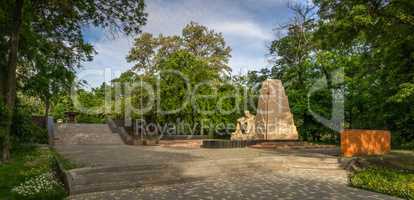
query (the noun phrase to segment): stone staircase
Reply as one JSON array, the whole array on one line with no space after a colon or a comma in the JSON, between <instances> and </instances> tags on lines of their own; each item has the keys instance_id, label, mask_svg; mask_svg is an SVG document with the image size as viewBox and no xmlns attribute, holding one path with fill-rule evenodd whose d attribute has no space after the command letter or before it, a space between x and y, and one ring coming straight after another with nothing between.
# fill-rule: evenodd
<instances>
[{"instance_id":1,"label":"stone staircase","mask_svg":"<svg viewBox=\"0 0 414 200\"><path fill-rule=\"evenodd\" d=\"M113 134L109 128L107 124L58 124L57 127L55 137L55 145L76 144L111 144L118 145L123 144L122 140L118 134Z\"/></svg>"},{"instance_id":2,"label":"stone staircase","mask_svg":"<svg viewBox=\"0 0 414 200\"><path fill-rule=\"evenodd\" d=\"M70 191L71 195L103 191L107 191L131 188L145 186L164 185L189 182L209 178L228 176L245 176L256 173L280 173L297 177L304 176L312 176L319 179L322 175L326 180L346 183L346 172L340 166L335 158L323 158L293 157L287 156L285 157L261 157L252 159L250 158L226 159L212 160L200 160L181 162L172 162L161 165L144 165L86 168L71 170L70 172L72 191Z\"/></svg>"},{"instance_id":3,"label":"stone staircase","mask_svg":"<svg viewBox=\"0 0 414 200\"><path fill-rule=\"evenodd\" d=\"M64 157L88 167L69 170L67 176L70 187L70 195L74 196L103 191L110 191L147 186L159 186L191 182L200 180L239 176L248 177L258 175L271 175L280 174L291 177L315 178L315 180L322 180L340 182L345 184L347 177L346 171L342 169L336 157L315 153L303 154L278 152L251 148L235 149L183 149L160 147L130 146L124 144L118 134L113 134L106 124L59 124L56 130L56 148Z\"/></svg>"},{"instance_id":4,"label":"stone staircase","mask_svg":"<svg viewBox=\"0 0 414 200\"><path fill-rule=\"evenodd\" d=\"M173 170L165 166L155 166L152 165L148 166L137 166L92 168L85 168L73 170L70 171L70 177L72 178L70 195L103 191L107 191L153 185L160 185L176 183L190 181L188 177L187 180L179 175L178 171Z\"/></svg>"}]
</instances>

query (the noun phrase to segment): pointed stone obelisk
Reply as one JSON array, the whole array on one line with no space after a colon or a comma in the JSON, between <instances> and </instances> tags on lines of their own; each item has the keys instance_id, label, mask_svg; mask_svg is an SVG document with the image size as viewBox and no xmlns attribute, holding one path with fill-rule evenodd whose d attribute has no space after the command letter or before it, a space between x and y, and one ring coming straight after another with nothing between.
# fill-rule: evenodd
<instances>
[{"instance_id":1,"label":"pointed stone obelisk","mask_svg":"<svg viewBox=\"0 0 414 200\"><path fill-rule=\"evenodd\" d=\"M267 140L298 140L298 133L296 127L294 123L293 116L290 110L288 101L288 97L286 96L284 88L280 80L267 80L262 83L262 87L260 93L256 117L256 130L257 138Z\"/></svg>"}]
</instances>

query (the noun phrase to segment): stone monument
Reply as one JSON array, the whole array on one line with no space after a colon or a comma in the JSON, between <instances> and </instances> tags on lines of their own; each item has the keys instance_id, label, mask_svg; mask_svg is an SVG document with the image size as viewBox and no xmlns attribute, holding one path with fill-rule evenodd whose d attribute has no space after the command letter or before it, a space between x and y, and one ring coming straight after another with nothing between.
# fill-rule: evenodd
<instances>
[{"instance_id":1,"label":"stone monument","mask_svg":"<svg viewBox=\"0 0 414 200\"><path fill-rule=\"evenodd\" d=\"M237 123L236 132L233 133L231 139L234 140L298 140L298 135L297 130L294 124L293 116L289 107L288 99L285 93L281 80L267 80L262 83L262 87L260 93L257 110L257 114L254 121L254 131L249 130L244 132L242 122L246 122L247 115L244 117L239 119ZM250 116L249 118L250 122L254 118ZM249 126L251 129L252 125Z\"/></svg>"},{"instance_id":2,"label":"stone monument","mask_svg":"<svg viewBox=\"0 0 414 200\"><path fill-rule=\"evenodd\" d=\"M256 118L256 134L260 135L263 139L268 140L298 140L298 135L296 127L294 124L293 116L290 110L288 101L288 97L286 96L284 88L280 80L267 80L262 83L262 87L260 93Z\"/></svg>"},{"instance_id":3,"label":"stone monument","mask_svg":"<svg viewBox=\"0 0 414 200\"><path fill-rule=\"evenodd\" d=\"M238 119L237 122L236 127L236 131L232 134L231 139L234 140L251 140L256 139L255 128L256 130L255 125L256 123L255 116L250 113L249 111L246 111L244 112L245 116Z\"/></svg>"}]
</instances>

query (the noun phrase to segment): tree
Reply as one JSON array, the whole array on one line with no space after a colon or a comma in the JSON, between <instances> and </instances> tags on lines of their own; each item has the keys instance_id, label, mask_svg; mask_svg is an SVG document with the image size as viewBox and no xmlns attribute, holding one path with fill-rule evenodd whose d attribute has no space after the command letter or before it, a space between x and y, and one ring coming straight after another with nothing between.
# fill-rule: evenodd
<instances>
[{"instance_id":1,"label":"tree","mask_svg":"<svg viewBox=\"0 0 414 200\"><path fill-rule=\"evenodd\" d=\"M273 57L274 65L271 71L271 77L282 80L284 84L295 119L296 124L303 139L307 140L308 136L312 136L315 131L316 123L310 115L308 105L308 93L313 82L322 76L321 71L316 69L315 58L313 55L317 53L317 46L314 41L314 32L316 28L315 7L313 6L299 4L290 5L290 8L294 14L293 19L286 25L281 26L280 28L289 30L286 35L273 41L269 49L270 53Z\"/></svg>"},{"instance_id":2,"label":"tree","mask_svg":"<svg viewBox=\"0 0 414 200\"><path fill-rule=\"evenodd\" d=\"M26 94L37 97L42 100L45 106L45 120L49 115L49 113L52 102L54 102L59 95L66 92L70 90L75 78L75 72L68 69L62 66L46 64L39 68L35 75L24 80L24 84L23 89Z\"/></svg>"},{"instance_id":3,"label":"tree","mask_svg":"<svg viewBox=\"0 0 414 200\"><path fill-rule=\"evenodd\" d=\"M210 68L224 72L230 72L231 70L228 65L231 49L227 46L221 33L217 33L212 30L210 30L206 27L194 22L189 23L182 31L182 36L166 36L160 35L156 37L149 33L144 33L135 39L134 45L127 57L127 61L135 63L134 70L137 71L143 71L149 73L153 73L159 71L158 64L170 55L180 50L186 50L206 62Z\"/></svg>"},{"instance_id":4,"label":"tree","mask_svg":"<svg viewBox=\"0 0 414 200\"><path fill-rule=\"evenodd\" d=\"M317 0L317 4L320 8L319 15L321 19L318 35L321 39L322 49L341 49L351 61L350 67L345 68L347 79L347 116L346 120L351 128L384 128L392 130L395 134L392 138L398 138L400 132L403 140L408 141L414 139L412 132L414 121L414 112L411 105L414 100L413 84L414 76L414 70L413 66L414 40L411 36L414 30L414 2L407 0L384 1L380 0L358 1L347 1Z\"/></svg>"},{"instance_id":5,"label":"tree","mask_svg":"<svg viewBox=\"0 0 414 200\"><path fill-rule=\"evenodd\" d=\"M90 24L104 28L109 28L113 33L120 31L129 34L140 32L140 27L145 24L146 14L143 12L144 8L144 4L143 0L112 1L50 1L17 0L3 2L0 11L0 17L2 29L0 38L1 46L7 46L6 50L0 51L2 58L7 58L6 61L1 60L0 93L1 100L5 103L6 107L9 111L9 117L1 120L10 121L5 123L5 135L1 136L2 144L2 160L8 160L10 156L9 150L10 146L9 142L10 124L15 103L16 91L16 68L24 64L37 63L31 61L36 60L36 54L51 55L55 55L65 63L64 67L77 67L83 61L91 58L93 51L91 45L84 42L81 28L85 25ZM35 46L36 43L43 44L47 43L55 47L53 52L47 49L40 49L45 45ZM35 67L42 67L40 64Z\"/></svg>"},{"instance_id":6,"label":"tree","mask_svg":"<svg viewBox=\"0 0 414 200\"><path fill-rule=\"evenodd\" d=\"M230 72L231 68L227 65L230 57L231 48L227 46L221 33L216 33L212 30L208 30L208 28L197 23L191 21L182 31L182 37L184 48L188 51L199 57L203 58L208 63L210 67L218 70L222 70L226 72Z\"/></svg>"}]
</instances>

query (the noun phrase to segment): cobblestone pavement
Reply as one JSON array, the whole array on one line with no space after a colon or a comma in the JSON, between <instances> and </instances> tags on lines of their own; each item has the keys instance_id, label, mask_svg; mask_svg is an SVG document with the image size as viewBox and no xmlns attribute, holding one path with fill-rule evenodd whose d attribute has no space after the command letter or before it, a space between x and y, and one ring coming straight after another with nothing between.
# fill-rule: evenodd
<instances>
[{"instance_id":1,"label":"cobblestone pavement","mask_svg":"<svg viewBox=\"0 0 414 200\"><path fill-rule=\"evenodd\" d=\"M347 176L345 171L336 167L336 157L324 154L325 150L281 151L260 150L247 148L239 149L180 149L157 147L139 147L108 145L83 145L78 146L65 146L64 153L86 165L93 166L132 166L142 164L149 164L158 165L168 163L179 163L181 175L186 174L195 175L200 178L190 181L176 182L172 184L152 185L118 190L80 194L71 196L69 200L96 200L165 199L345 199L398 199L389 196L353 188L347 186ZM332 154L333 150L327 150L328 154ZM98 176L108 176L103 173ZM245 166L245 168L235 167L236 166ZM77 149L71 152L70 149Z\"/></svg>"},{"instance_id":2,"label":"cobblestone pavement","mask_svg":"<svg viewBox=\"0 0 414 200\"><path fill-rule=\"evenodd\" d=\"M63 156L79 164L82 168L69 170L72 186L70 200L99 200L172 199L318 199L397 199L388 196L349 187L347 183L347 174L337 162L337 149L271 150L247 148L234 149L172 148L156 146L131 146L123 145L118 135L110 133L108 127L104 125L67 125L58 129L58 141L56 148Z\"/></svg>"},{"instance_id":3,"label":"cobblestone pavement","mask_svg":"<svg viewBox=\"0 0 414 200\"><path fill-rule=\"evenodd\" d=\"M126 200L151 199L256 199L272 199L289 200L314 199L329 200L370 199L374 200L383 199L398 199L392 197L353 188L331 181L318 181L277 173L267 174L269 173L251 172L253 173L228 176L220 176L192 182L178 184L137 188L95 193L84 194L71 197L70 200L113 200L117 199Z\"/></svg>"}]
</instances>

